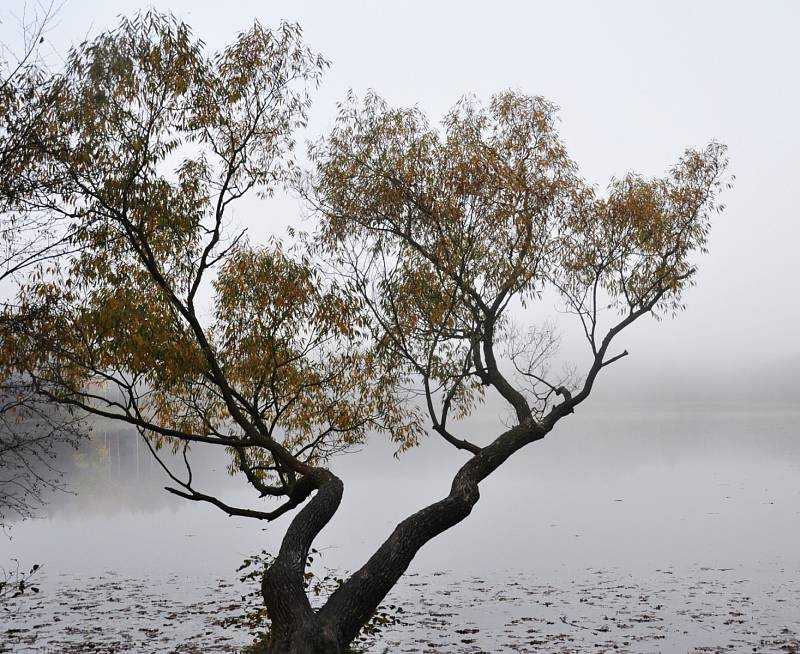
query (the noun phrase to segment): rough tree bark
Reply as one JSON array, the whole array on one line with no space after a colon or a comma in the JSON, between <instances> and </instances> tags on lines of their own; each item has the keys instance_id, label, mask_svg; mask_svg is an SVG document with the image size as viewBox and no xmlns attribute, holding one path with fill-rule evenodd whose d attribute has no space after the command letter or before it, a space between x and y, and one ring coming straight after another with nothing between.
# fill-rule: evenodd
<instances>
[{"instance_id":1,"label":"rough tree bark","mask_svg":"<svg viewBox=\"0 0 800 654\"><path fill-rule=\"evenodd\" d=\"M262 583L262 592L272 623L270 652L276 654L292 654L329 652L335 654L342 650L341 641L332 622L324 619L313 610L305 590L304 577L306 561L313 541L333 516L338 508L343 494L343 482L326 469L318 468L308 474L317 487L316 493L291 522L274 563L265 573Z\"/></svg>"}]
</instances>

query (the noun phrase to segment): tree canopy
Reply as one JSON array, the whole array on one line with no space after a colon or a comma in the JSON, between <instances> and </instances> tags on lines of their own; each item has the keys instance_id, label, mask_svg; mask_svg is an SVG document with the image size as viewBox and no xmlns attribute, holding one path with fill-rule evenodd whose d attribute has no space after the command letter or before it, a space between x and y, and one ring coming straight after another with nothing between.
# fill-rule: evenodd
<instances>
[{"instance_id":1,"label":"tree canopy","mask_svg":"<svg viewBox=\"0 0 800 654\"><path fill-rule=\"evenodd\" d=\"M298 508L262 588L273 626L272 652L338 651L352 640L425 542L465 518L478 498L478 483L522 447L540 439L587 398L601 370L626 353L615 349L620 332L643 315L669 315L682 307L683 290L694 281L696 254L704 250L726 163L723 145L688 151L663 179L626 175L601 192L582 179L556 131L556 107L542 98L504 91L486 105L467 97L436 127L417 109L394 109L375 96L345 100L332 130L311 147L313 170L303 175L292 160L296 130L305 125L311 92L328 63L304 44L298 26L285 23L272 31L256 23L223 52L210 53L183 22L148 12L72 50L66 66L38 99L34 151L17 173L24 188L19 211L62 223L70 249L62 258L44 261L25 279L16 302L30 319L0 330L3 376L21 378L39 399L134 426L156 454L164 444L184 452L185 474L165 466L173 494L214 505L232 515L270 520ZM309 547L340 505L343 483L327 466L330 457L383 431L402 450L419 444L428 427L466 455L448 496L404 520L369 561L339 588L321 609L313 610L304 592L303 575ZM230 207L250 193L271 194L284 185L297 187L316 210L315 232L292 243L253 243L230 220ZM241 474L259 497L280 503L256 508L233 506L193 485L188 446L200 442L227 448L232 473ZM590 365L570 376L554 376L548 364L558 344L553 329L536 322L536 307L554 291L590 344ZM495 393L511 407L514 422L492 434L457 434L454 424L474 412L486 393ZM524 326L511 316L511 309L534 317Z\"/></svg>"},{"instance_id":2,"label":"tree canopy","mask_svg":"<svg viewBox=\"0 0 800 654\"><path fill-rule=\"evenodd\" d=\"M433 427L452 442L474 449L447 434L447 416L462 417L473 409L485 387L492 386L512 407L519 422L542 418L555 397L572 391L559 379L547 380L547 363L557 344L549 325L537 325L534 304L548 290L556 292L566 310L576 315L591 349L595 364L574 384L585 398L616 334L643 314L667 315L680 309L684 289L693 282L695 253L704 251L711 216L721 207L715 203L725 164L725 148L717 143L686 153L666 177L649 179L633 174L612 181L605 195L581 179L556 130L556 107L542 98L507 92L494 96L486 108L470 97L463 100L444 118L441 130L431 125L418 109L392 109L377 97L346 104L333 131L312 150L318 165L312 193L323 216L321 245L368 309L381 351L423 381ZM509 317L509 306L520 306L533 317L523 334ZM609 308L620 319L603 330ZM516 384L504 377L509 368L519 377ZM431 402L434 391L440 392L441 404Z\"/></svg>"}]
</instances>

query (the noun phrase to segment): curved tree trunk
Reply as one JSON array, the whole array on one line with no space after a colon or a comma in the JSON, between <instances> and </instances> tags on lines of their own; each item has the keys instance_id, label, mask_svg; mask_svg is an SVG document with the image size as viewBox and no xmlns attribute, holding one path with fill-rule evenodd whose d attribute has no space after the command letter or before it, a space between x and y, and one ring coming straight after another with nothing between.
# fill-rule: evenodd
<instances>
[{"instance_id":1,"label":"curved tree trunk","mask_svg":"<svg viewBox=\"0 0 800 654\"><path fill-rule=\"evenodd\" d=\"M526 445L544 437L550 428L527 420L526 423L513 428L503 434L464 464L456 474L447 497L426 507L402 521L362 568L356 572L332 595L327 603L319 612L320 617L336 625L340 643L349 645L408 567L416 554L423 545L438 535L454 526L468 516L479 499L478 484L517 451Z\"/></svg>"},{"instance_id":2,"label":"curved tree trunk","mask_svg":"<svg viewBox=\"0 0 800 654\"><path fill-rule=\"evenodd\" d=\"M343 493L343 485L340 479L327 470L319 468L312 471L308 476L317 488L316 493L291 522L274 563L265 573L262 582L262 592L271 622L271 635L270 654L338 654L341 650L338 637L334 629L323 621L312 608L305 590L304 577L306 562L311 544L338 509Z\"/></svg>"},{"instance_id":3,"label":"curved tree trunk","mask_svg":"<svg viewBox=\"0 0 800 654\"><path fill-rule=\"evenodd\" d=\"M311 607L303 586L303 574L307 555L313 540L338 509L343 489L342 482L327 470L315 470L319 485L317 493L291 523L275 562L265 575L262 588L272 624L271 654L338 654L352 642L392 588L404 573L420 548L431 539L455 525L468 516L479 498L478 484L517 451L526 445L544 437L553 426L527 421L503 434L464 464L454 477L450 492L447 497L426 507L402 521L362 568L357 571L331 596L326 604L316 612Z\"/></svg>"}]
</instances>

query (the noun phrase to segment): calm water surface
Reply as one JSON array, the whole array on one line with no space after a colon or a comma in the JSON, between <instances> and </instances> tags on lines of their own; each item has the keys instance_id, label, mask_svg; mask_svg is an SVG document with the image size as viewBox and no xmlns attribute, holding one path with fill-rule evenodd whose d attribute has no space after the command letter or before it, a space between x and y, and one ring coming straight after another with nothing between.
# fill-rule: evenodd
<instances>
[{"instance_id":1,"label":"calm water surface","mask_svg":"<svg viewBox=\"0 0 800 654\"><path fill-rule=\"evenodd\" d=\"M681 406L668 411L598 412L577 415L546 440L529 448L481 486L481 500L469 518L424 548L390 600L405 606L405 626L388 630L369 651L586 651L679 652L701 647L720 648L696 651L787 651L800 629L800 412L789 408L705 410ZM216 616L235 606L241 590L234 571L243 558L261 549L275 550L287 521L266 525L225 516L208 506L168 501L158 508L145 510L135 503L98 511L96 502L81 496L53 508L51 516L14 527L11 540L0 543L2 558L44 563L41 596L5 621L23 632L11 651L41 651L96 639L82 627L101 628L108 647L84 651L174 651L205 638L205 651L234 651L248 640L212 625ZM345 481L345 497L338 515L319 537L323 566L343 571L360 565L403 517L444 495L463 456L432 441L396 461L382 442L336 462L335 467ZM239 485L224 488L227 501L246 503L251 498ZM138 606L140 624L117 620L115 611ZM471 423L471 433L490 433L488 419ZM62 615L57 612L59 604L85 607ZM194 618L168 620L170 613ZM97 606L85 606L93 595Z\"/></svg>"}]
</instances>

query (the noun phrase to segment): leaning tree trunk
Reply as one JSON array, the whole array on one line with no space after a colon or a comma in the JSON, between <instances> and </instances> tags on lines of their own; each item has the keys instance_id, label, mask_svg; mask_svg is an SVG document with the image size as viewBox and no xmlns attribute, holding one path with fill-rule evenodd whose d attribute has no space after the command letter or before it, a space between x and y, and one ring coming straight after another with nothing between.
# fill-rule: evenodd
<instances>
[{"instance_id":1,"label":"leaning tree trunk","mask_svg":"<svg viewBox=\"0 0 800 654\"><path fill-rule=\"evenodd\" d=\"M341 650L339 637L332 625L323 621L312 608L305 590L304 575L309 550L314 539L335 513L340 503L343 491L343 485L340 479L325 469L316 469L310 474L317 488L316 493L291 522L275 561L265 573L262 582L262 592L271 622L270 654L339 654Z\"/></svg>"},{"instance_id":2,"label":"leaning tree trunk","mask_svg":"<svg viewBox=\"0 0 800 654\"><path fill-rule=\"evenodd\" d=\"M314 538L331 518L339 506L343 489L342 482L328 470L318 469L314 473L317 477L317 493L291 523L274 564L265 574L262 589L272 624L271 654L338 654L352 642L405 571L421 547L434 537L452 527L468 516L479 498L478 484L517 451L526 445L542 438L550 431L553 423L544 424L527 421L506 432L464 464L455 476L448 496L424 508L401 522L365 565L333 593L325 605L315 613L304 590L303 579L306 558Z\"/></svg>"}]
</instances>

